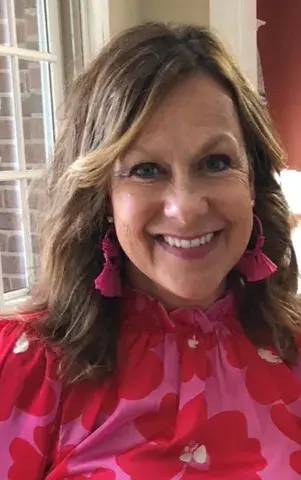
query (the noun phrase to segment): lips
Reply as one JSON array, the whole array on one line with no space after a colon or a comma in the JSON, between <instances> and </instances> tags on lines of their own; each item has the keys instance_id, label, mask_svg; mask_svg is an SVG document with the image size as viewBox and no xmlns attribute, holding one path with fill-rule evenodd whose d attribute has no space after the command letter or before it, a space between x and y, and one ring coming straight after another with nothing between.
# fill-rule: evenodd
<instances>
[{"instance_id":1,"label":"lips","mask_svg":"<svg viewBox=\"0 0 301 480\"><path fill-rule=\"evenodd\" d=\"M215 226L212 230L203 228L200 233L195 232L194 234L189 232L185 235L181 235L170 233L153 234L151 235L156 244L162 249L179 258L187 260L201 259L212 253L219 246L225 229L223 226Z\"/></svg>"},{"instance_id":2,"label":"lips","mask_svg":"<svg viewBox=\"0 0 301 480\"><path fill-rule=\"evenodd\" d=\"M155 237L155 241L157 242L158 246L176 257L186 260L191 260L200 259L205 257L218 247L223 230L219 230L198 236L185 237L166 235L159 235Z\"/></svg>"}]
</instances>

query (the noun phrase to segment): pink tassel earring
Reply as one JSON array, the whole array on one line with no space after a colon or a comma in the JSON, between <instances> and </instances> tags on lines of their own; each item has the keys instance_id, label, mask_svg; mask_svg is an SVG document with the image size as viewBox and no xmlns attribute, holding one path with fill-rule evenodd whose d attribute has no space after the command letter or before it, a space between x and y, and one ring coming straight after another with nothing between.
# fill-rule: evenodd
<instances>
[{"instance_id":1,"label":"pink tassel earring","mask_svg":"<svg viewBox=\"0 0 301 480\"><path fill-rule=\"evenodd\" d=\"M104 257L104 263L103 268L99 276L94 281L95 289L100 291L103 296L109 298L120 297L122 292L120 274L120 249L116 235L115 228L113 224L113 218L108 216L108 222L111 224L102 241L102 250Z\"/></svg>"},{"instance_id":2,"label":"pink tassel earring","mask_svg":"<svg viewBox=\"0 0 301 480\"><path fill-rule=\"evenodd\" d=\"M238 264L237 267L240 271L245 277L248 282L254 282L265 279L277 271L277 266L263 253L262 248L264 244L265 238L263 234L263 229L262 224L259 218L254 214L254 228L256 232L256 243L254 249L250 250L246 250L244 254Z\"/></svg>"}]
</instances>

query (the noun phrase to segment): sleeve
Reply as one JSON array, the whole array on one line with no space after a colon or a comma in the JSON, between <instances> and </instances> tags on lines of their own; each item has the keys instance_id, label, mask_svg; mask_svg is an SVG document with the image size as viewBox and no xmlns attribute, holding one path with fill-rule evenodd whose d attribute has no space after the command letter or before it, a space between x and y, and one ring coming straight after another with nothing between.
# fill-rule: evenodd
<instances>
[{"instance_id":1,"label":"sleeve","mask_svg":"<svg viewBox=\"0 0 301 480\"><path fill-rule=\"evenodd\" d=\"M34 480L43 479L45 472L51 463L52 450L57 432L57 422L61 391L60 383L56 377L57 367L57 360L53 352L43 342L36 339L29 332L28 323L13 319L0 321L0 462L0 479L18 480L29 479Z\"/></svg>"}]
</instances>

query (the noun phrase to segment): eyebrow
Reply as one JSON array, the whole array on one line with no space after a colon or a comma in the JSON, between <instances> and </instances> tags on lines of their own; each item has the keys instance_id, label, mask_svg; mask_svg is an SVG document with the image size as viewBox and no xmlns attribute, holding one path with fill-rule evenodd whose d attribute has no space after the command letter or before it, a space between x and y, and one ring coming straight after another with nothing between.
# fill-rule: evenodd
<instances>
[{"instance_id":1,"label":"eyebrow","mask_svg":"<svg viewBox=\"0 0 301 480\"><path fill-rule=\"evenodd\" d=\"M242 142L234 135L229 132L221 132L212 135L201 145L199 147L196 151L192 156L192 158L197 158L201 154L208 152L214 148L215 148L221 144L228 144L234 146L237 151L243 146ZM150 152L142 146L138 144L132 146L131 150L139 152L145 155L152 156Z\"/></svg>"},{"instance_id":2,"label":"eyebrow","mask_svg":"<svg viewBox=\"0 0 301 480\"><path fill-rule=\"evenodd\" d=\"M200 148L205 151L211 150L213 148L222 143L226 144L230 144L236 147L237 148L241 147L242 145L241 141L234 135L229 132L223 132L215 134L209 138L204 143Z\"/></svg>"}]
</instances>

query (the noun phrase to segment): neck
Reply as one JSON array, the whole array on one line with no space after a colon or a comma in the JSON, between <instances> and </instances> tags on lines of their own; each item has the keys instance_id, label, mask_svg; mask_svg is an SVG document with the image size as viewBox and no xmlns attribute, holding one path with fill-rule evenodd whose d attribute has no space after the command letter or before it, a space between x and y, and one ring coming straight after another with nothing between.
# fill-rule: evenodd
<instances>
[{"instance_id":1,"label":"neck","mask_svg":"<svg viewBox=\"0 0 301 480\"><path fill-rule=\"evenodd\" d=\"M156 283L146 276L133 265L128 265L127 272L127 277L131 287L135 288L144 292L161 302L167 310L172 310L177 308L190 307L197 307L206 310L217 300L223 296L226 290L226 282L225 280L213 291L209 293L200 294L199 298L184 298L175 294Z\"/></svg>"}]
</instances>

